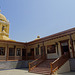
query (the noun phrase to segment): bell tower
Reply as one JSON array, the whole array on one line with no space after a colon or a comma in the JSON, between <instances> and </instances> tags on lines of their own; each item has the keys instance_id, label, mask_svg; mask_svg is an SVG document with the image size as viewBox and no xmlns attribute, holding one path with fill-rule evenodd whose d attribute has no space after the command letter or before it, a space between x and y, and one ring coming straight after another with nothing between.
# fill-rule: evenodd
<instances>
[{"instance_id":1,"label":"bell tower","mask_svg":"<svg viewBox=\"0 0 75 75\"><path fill-rule=\"evenodd\" d=\"M0 40L10 40L9 35L9 23L6 18L2 13L1 15L1 9L0 12Z\"/></svg>"}]
</instances>

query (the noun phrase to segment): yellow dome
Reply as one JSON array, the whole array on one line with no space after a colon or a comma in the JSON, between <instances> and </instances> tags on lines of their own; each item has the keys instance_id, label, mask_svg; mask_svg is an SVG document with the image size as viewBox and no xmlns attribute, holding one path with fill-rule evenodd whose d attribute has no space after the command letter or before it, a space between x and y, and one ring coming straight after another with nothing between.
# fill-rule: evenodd
<instances>
[{"instance_id":1,"label":"yellow dome","mask_svg":"<svg viewBox=\"0 0 75 75\"><path fill-rule=\"evenodd\" d=\"M6 17L0 13L0 20L5 21L7 21Z\"/></svg>"},{"instance_id":2,"label":"yellow dome","mask_svg":"<svg viewBox=\"0 0 75 75\"><path fill-rule=\"evenodd\" d=\"M41 39L40 38L39 34L36 39L35 40Z\"/></svg>"}]
</instances>

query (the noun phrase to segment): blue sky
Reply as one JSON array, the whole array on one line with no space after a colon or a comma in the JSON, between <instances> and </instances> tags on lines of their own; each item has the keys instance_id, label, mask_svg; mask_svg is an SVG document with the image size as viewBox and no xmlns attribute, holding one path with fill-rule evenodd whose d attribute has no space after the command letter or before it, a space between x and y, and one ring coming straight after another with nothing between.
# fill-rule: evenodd
<instances>
[{"instance_id":1,"label":"blue sky","mask_svg":"<svg viewBox=\"0 0 75 75\"><path fill-rule=\"evenodd\" d=\"M38 35L40 35L41 38L55 33L65 30L75 27L75 0L0 0L1 11L3 12L0 12L6 16L6 17L10 22L10 34L9 34L11 39L22 42L26 42L34 40L37 36Z\"/></svg>"}]
</instances>

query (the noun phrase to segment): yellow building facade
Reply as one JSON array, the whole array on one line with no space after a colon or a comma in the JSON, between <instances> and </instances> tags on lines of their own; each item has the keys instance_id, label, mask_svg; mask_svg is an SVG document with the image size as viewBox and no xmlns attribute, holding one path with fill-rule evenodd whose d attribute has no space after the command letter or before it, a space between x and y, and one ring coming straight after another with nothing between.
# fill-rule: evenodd
<instances>
[{"instance_id":1,"label":"yellow building facade","mask_svg":"<svg viewBox=\"0 0 75 75\"><path fill-rule=\"evenodd\" d=\"M26 49L25 43L22 43L22 42L17 42L15 40L12 40L9 38L9 25L11 24L9 22L4 15L0 13L0 60L5 60L6 62L7 60L23 60L27 58L23 56L23 52L26 52L25 48ZM25 51L24 50L25 50ZM22 57L23 56L23 57Z\"/></svg>"},{"instance_id":2,"label":"yellow building facade","mask_svg":"<svg viewBox=\"0 0 75 75\"><path fill-rule=\"evenodd\" d=\"M3 40L10 40L9 35L9 23L6 18L5 16L0 13L0 39Z\"/></svg>"},{"instance_id":3,"label":"yellow building facade","mask_svg":"<svg viewBox=\"0 0 75 75\"><path fill-rule=\"evenodd\" d=\"M75 28L69 29L55 34L42 38L41 39L38 35L37 39L34 40L26 43L22 42L18 42L14 40L11 40L9 37L9 27L10 23L9 22L4 15L0 13L0 64L1 68L0 66L0 69L3 69L7 68L5 69L15 68L28 67L28 63L31 61L36 60L34 61L38 60L38 58L43 56L47 59L55 59L59 58L65 54L67 54L68 53L70 58L75 58ZM1 66L3 63L4 66Z\"/></svg>"},{"instance_id":4,"label":"yellow building facade","mask_svg":"<svg viewBox=\"0 0 75 75\"><path fill-rule=\"evenodd\" d=\"M72 40L74 49L75 52L75 35L74 31L75 33L75 28L72 28L72 29L62 32L49 36L48 37L40 38L40 36L36 37L38 38L32 41L33 42L28 42L26 46L24 43L24 48L27 50L26 55L29 55L30 59L32 57L33 60L34 56L36 58L42 54L42 50L41 50L44 45L45 47L45 53L47 54L47 58L49 59L53 58L57 58L61 56L62 53L61 50L62 52L61 47L61 43L62 42L68 40L67 43L68 41L67 45L68 43L68 46L71 57L73 57L72 52L73 52L71 48L70 42L71 40L70 41L71 37L73 41ZM12 43L15 42L13 43L18 43L15 41L10 39L9 36L9 27L10 23L9 22L4 15L0 13L0 40L6 41L7 42L8 41ZM48 46L52 46L50 45L54 45L55 49L54 47L55 51L56 52L50 52L49 54L48 50ZM12 44L14 45L9 45L9 47L13 48L13 46L16 46L17 48L17 44ZM2 43L1 47L2 45L5 46L6 47L5 43L4 45ZM23 47L18 46L21 48ZM60 41L61 41L60 43L59 41Z\"/></svg>"}]
</instances>

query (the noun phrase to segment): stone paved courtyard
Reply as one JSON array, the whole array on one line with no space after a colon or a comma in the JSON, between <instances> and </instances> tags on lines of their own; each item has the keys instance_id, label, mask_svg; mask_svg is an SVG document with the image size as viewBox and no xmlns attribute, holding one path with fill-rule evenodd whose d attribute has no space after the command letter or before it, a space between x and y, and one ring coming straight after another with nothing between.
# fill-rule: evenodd
<instances>
[{"instance_id":1,"label":"stone paved courtyard","mask_svg":"<svg viewBox=\"0 0 75 75\"><path fill-rule=\"evenodd\" d=\"M28 69L12 69L10 70L2 70L0 71L0 75L43 75L41 74L30 73L29 74ZM57 74L60 75L75 75L75 72L67 72L69 73Z\"/></svg>"},{"instance_id":2,"label":"stone paved courtyard","mask_svg":"<svg viewBox=\"0 0 75 75\"><path fill-rule=\"evenodd\" d=\"M66 73L58 74L59 75L75 75L75 72L70 72Z\"/></svg>"},{"instance_id":3,"label":"stone paved courtyard","mask_svg":"<svg viewBox=\"0 0 75 75\"><path fill-rule=\"evenodd\" d=\"M30 73L29 74L28 69L12 69L10 70L2 70L0 71L0 75L41 75L39 74Z\"/></svg>"}]
</instances>

